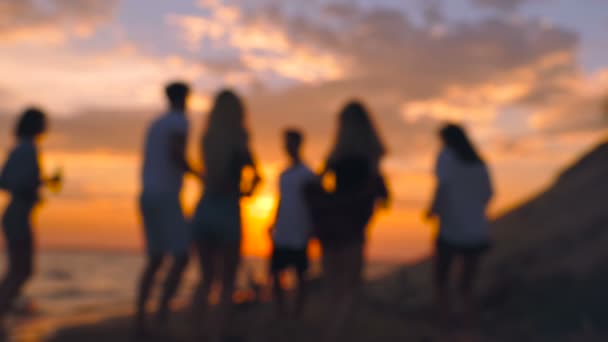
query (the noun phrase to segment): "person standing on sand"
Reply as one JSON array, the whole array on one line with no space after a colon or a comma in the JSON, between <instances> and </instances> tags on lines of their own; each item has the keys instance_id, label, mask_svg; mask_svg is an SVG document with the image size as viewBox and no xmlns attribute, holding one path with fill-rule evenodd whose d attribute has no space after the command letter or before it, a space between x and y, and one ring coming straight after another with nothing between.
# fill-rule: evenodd
<instances>
[{"instance_id":1,"label":"person standing on sand","mask_svg":"<svg viewBox=\"0 0 608 342\"><path fill-rule=\"evenodd\" d=\"M295 312L298 317L302 312L306 297L306 274L309 264L307 249L312 231L312 222L308 206L305 200L304 191L305 185L318 178L302 161L300 150L303 138L301 132L294 130L288 130L285 134L285 148L290 160L290 166L281 174L279 185L280 196L275 221L271 230L273 246L273 250L270 263L270 271L273 282L274 295L277 306L277 317L284 317L287 313L284 300L284 291L281 285L281 277L285 271L292 267L295 269L298 281L298 293Z\"/></svg>"},{"instance_id":2,"label":"person standing on sand","mask_svg":"<svg viewBox=\"0 0 608 342\"><path fill-rule=\"evenodd\" d=\"M220 341L228 334L229 320L233 302L237 269L240 261L242 230L240 201L241 197L251 197L261 180L257 165L249 147L248 134L245 124L245 109L241 101L233 91L225 90L217 95L214 105L209 115L206 130L202 139L202 159L206 170L204 193L196 208L193 223L194 238L200 261L202 280L192 300L193 319L202 318L207 312L210 292L214 284L221 283L221 294L216 319L211 326L210 341L215 342ZM245 174L245 170L252 171Z\"/></svg>"},{"instance_id":3,"label":"person standing on sand","mask_svg":"<svg viewBox=\"0 0 608 342\"><path fill-rule=\"evenodd\" d=\"M31 277L33 273L34 243L34 234L32 230L32 220L33 212L40 200L39 190L41 186L46 185L52 188L56 188L61 184L62 180L59 174L47 179L41 177L38 153L38 142L47 129L47 122L46 115L38 108L29 108L23 113L16 126L15 133L17 142L4 165L0 178L0 188L9 192L11 198L2 218L2 223L8 262L8 270L0 285L0 325L0 330L4 329L3 325L5 316L20 293L23 287Z\"/></svg>"},{"instance_id":4,"label":"person standing on sand","mask_svg":"<svg viewBox=\"0 0 608 342\"><path fill-rule=\"evenodd\" d=\"M323 275L328 287L328 306L330 313L325 341L338 341L356 301L362 280L364 263L364 254L367 226L378 204L388 205L388 191L380 171L380 163L385 153L385 148L374 126L367 110L361 103L354 101L346 106L340 114L338 130L335 145L326 162L325 168L321 173L321 178L332 174L335 184L335 189L327 193L320 184L312 184L306 191L315 227L315 234L321 243L323 255Z\"/></svg>"},{"instance_id":5,"label":"person standing on sand","mask_svg":"<svg viewBox=\"0 0 608 342\"><path fill-rule=\"evenodd\" d=\"M493 193L488 167L473 146L462 127L454 124L448 124L439 132L443 147L439 155L435 171L437 183L433 202L427 214L429 218L437 217L440 223L439 234L435 247L434 285L439 318L442 325L448 323L451 313L449 294L449 275L456 258L462 259L463 269L460 290L465 307L466 318L470 323L474 315L473 289L481 258L490 246L489 226L486 214L487 207Z\"/></svg>"},{"instance_id":6,"label":"person standing on sand","mask_svg":"<svg viewBox=\"0 0 608 342\"><path fill-rule=\"evenodd\" d=\"M158 324L167 325L170 312L170 303L177 291L184 271L187 266L191 239L187 223L180 202L180 194L183 182L183 178L186 173L197 174L187 161L185 156L188 128L188 121L186 117L187 103L190 90L187 84L180 82L168 84L165 90L169 105L168 111L152 123L146 135L142 176L142 190L139 201L143 223L147 254L147 264L144 269L140 280L136 305L135 326L137 335L147 335L146 308L156 276L164 262L172 255L172 265L166 277L157 313Z\"/></svg>"}]
</instances>

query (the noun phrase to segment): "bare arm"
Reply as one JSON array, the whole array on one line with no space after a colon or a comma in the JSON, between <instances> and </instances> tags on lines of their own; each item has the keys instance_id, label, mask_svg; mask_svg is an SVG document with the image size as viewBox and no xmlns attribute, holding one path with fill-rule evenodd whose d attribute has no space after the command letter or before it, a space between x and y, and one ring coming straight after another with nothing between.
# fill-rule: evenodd
<instances>
[{"instance_id":1,"label":"bare arm","mask_svg":"<svg viewBox=\"0 0 608 342\"><path fill-rule=\"evenodd\" d=\"M247 197L249 197L253 195L261 183L262 182L262 178L259 172L257 167L254 165L250 165L251 168L253 172L253 173L250 185L249 183L249 187L250 188L245 191L243 191L242 196Z\"/></svg>"},{"instance_id":2,"label":"bare arm","mask_svg":"<svg viewBox=\"0 0 608 342\"><path fill-rule=\"evenodd\" d=\"M8 190L5 181L6 176L5 175L5 169L4 167L1 171L0 169L0 189L3 190Z\"/></svg>"},{"instance_id":3,"label":"bare arm","mask_svg":"<svg viewBox=\"0 0 608 342\"><path fill-rule=\"evenodd\" d=\"M451 174L451 160L445 149L440 154L437 160L435 167L436 184L431 205L427 213L427 218L431 218L435 217L439 215L441 199L444 195L442 194L445 192L446 184Z\"/></svg>"},{"instance_id":4,"label":"bare arm","mask_svg":"<svg viewBox=\"0 0 608 342\"><path fill-rule=\"evenodd\" d=\"M430 206L427 213L427 218L431 218L436 217L439 213L439 205L441 190L441 184L438 183L435 188L433 198Z\"/></svg>"},{"instance_id":5,"label":"bare arm","mask_svg":"<svg viewBox=\"0 0 608 342\"><path fill-rule=\"evenodd\" d=\"M187 160L186 155L186 150L187 138L185 132L174 133L171 137L170 146L170 151L171 159L179 169L186 173L190 173L200 178L200 175L190 164Z\"/></svg>"},{"instance_id":6,"label":"bare arm","mask_svg":"<svg viewBox=\"0 0 608 342\"><path fill-rule=\"evenodd\" d=\"M391 199L390 191L389 190L384 177L380 174L379 174L377 178L378 188L378 198L380 202L380 205L384 208L388 208L390 207Z\"/></svg>"},{"instance_id":7,"label":"bare arm","mask_svg":"<svg viewBox=\"0 0 608 342\"><path fill-rule=\"evenodd\" d=\"M242 155L243 160L243 164L245 168L250 168L252 172L252 177L248 185L248 189L242 192L241 195L245 197L250 197L255 192L262 181L262 177L258 167L250 151L249 150L245 150Z\"/></svg>"},{"instance_id":8,"label":"bare arm","mask_svg":"<svg viewBox=\"0 0 608 342\"><path fill-rule=\"evenodd\" d=\"M271 225L268 230L269 235L272 236L274 233L276 223L278 219L278 215L280 210L281 205L281 201L279 198L277 205L277 209L276 207L274 218Z\"/></svg>"}]
</instances>

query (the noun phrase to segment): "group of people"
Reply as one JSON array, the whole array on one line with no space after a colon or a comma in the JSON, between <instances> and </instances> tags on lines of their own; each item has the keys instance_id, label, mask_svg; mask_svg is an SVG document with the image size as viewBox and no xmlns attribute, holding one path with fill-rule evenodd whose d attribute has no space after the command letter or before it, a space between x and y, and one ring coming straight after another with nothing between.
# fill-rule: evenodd
<instances>
[{"instance_id":1,"label":"group of people","mask_svg":"<svg viewBox=\"0 0 608 342\"><path fill-rule=\"evenodd\" d=\"M253 196L262 178L248 139L248 130L245 124L246 107L233 91L223 90L216 97L201 140L202 170L195 169L185 156L188 133L187 106L191 88L183 82L174 82L165 87L169 110L153 122L147 131L142 172L142 186L139 201L146 245L147 260L139 282L134 328L139 336L149 334L148 306L154 283L164 265L169 263L156 312L156 324L166 325L170 316L171 303L177 291L192 248L197 251L201 277L191 302L191 315L197 327L202 320L214 320L205 333L213 341L220 341L229 334L229 323L237 270L241 253L242 229L240 199ZM361 102L354 101L347 104L339 115L336 142L319 172L315 172L302 160L300 150L305 138L299 129L287 129L284 134L284 147L290 163L279 179L279 204L271 231L273 250L269 265L277 311L280 317L302 313L306 300L306 278L309 262L307 247L312 238L318 239L322 247L323 278L328 294L326 304L329 312L325 336L328 342L337 340L357 299L362 278L367 227L376 208L389 206L389 192L380 165L387 151L367 109ZM434 281L440 318L444 322L450 319L449 274L456 257L463 260L464 270L460 287L467 311L472 315L474 310L472 290L480 259L491 244L485 210L493 194L488 169L460 125L448 124L439 132L443 145L436 167L437 187L428 214L429 218L439 217L440 231L436 244ZM41 176L38 160L38 138L46 131L46 118L42 111L33 108L25 111L15 128L16 144L2 170L0 186L10 193L11 200L3 216L3 226L9 265L6 277L0 285L0 321L32 273L32 213L39 199L39 187L63 181L58 175L47 179ZM186 173L196 174L203 186L203 193L192 218L185 217L179 200ZM294 269L298 282L295 309L288 310L281 279L284 272ZM210 316L210 292L216 287L220 289L219 302Z\"/></svg>"}]
</instances>

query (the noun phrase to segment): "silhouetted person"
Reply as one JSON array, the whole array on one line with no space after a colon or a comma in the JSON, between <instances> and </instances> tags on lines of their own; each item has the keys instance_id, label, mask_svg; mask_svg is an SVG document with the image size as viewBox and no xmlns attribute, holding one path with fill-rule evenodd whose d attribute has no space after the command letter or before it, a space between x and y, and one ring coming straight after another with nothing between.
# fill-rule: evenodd
<instances>
[{"instance_id":1,"label":"silhouetted person","mask_svg":"<svg viewBox=\"0 0 608 342\"><path fill-rule=\"evenodd\" d=\"M290 130L285 133L285 148L290 160L290 166L281 174L279 185L280 196L275 221L272 228L272 235L273 249L270 266L278 317L283 317L287 312L284 300L284 291L281 285L281 277L286 270L294 268L298 281L298 293L295 312L298 316L302 311L306 295L306 274L309 264L307 253L307 248L312 230L312 220L305 197L305 185L318 178L301 159L300 150L303 138L299 131Z\"/></svg>"},{"instance_id":2,"label":"silhouetted person","mask_svg":"<svg viewBox=\"0 0 608 342\"><path fill-rule=\"evenodd\" d=\"M436 166L437 185L433 202L428 214L429 217L438 217L440 224L439 235L436 243L434 281L440 320L444 325L450 316L449 277L455 259L462 259L463 267L460 291L465 305L467 320L471 319L474 312L472 293L481 257L491 244L486 210L492 195L492 188L488 169L461 127L453 124L448 124L441 130L440 135L443 145Z\"/></svg>"},{"instance_id":3,"label":"silhouetted person","mask_svg":"<svg viewBox=\"0 0 608 342\"><path fill-rule=\"evenodd\" d=\"M0 186L10 193L10 201L2 217L3 233L4 233L8 264L8 269L5 277L0 285L0 324L4 323L4 317L10 309L14 301L19 295L25 283L29 280L33 273L34 239L32 228L32 218L34 209L40 200L39 190L42 185L58 185L61 181L60 176L46 179L41 178L41 174L38 156L38 141L45 132L47 127L46 115L40 110L36 108L29 108L22 115L18 121L15 131L17 143L11 152L3 168L0 178Z\"/></svg>"},{"instance_id":4,"label":"silhouetted person","mask_svg":"<svg viewBox=\"0 0 608 342\"><path fill-rule=\"evenodd\" d=\"M335 178L335 188L333 193L327 194L312 191L309 187L308 194L315 224L315 233L321 242L323 254L323 275L327 283L329 294L327 306L331 311L325 341L337 341L353 308L362 280L362 274L364 263L364 250L366 238L366 229L378 203L386 204L388 200L388 192L380 172L380 162L385 153L385 149L365 107L360 102L350 102L340 114L338 132L335 145L327 160L322 177L332 173Z\"/></svg>"},{"instance_id":5,"label":"silhouetted person","mask_svg":"<svg viewBox=\"0 0 608 342\"><path fill-rule=\"evenodd\" d=\"M245 125L245 109L241 101L233 92L225 90L216 97L214 105L209 115L206 130L202 139L202 158L205 168L205 186L204 193L196 209L193 224L195 243L200 257L202 277L201 283L193 298L192 307L194 317L203 317L207 311L210 291L214 283L221 283L220 303L217 309L217 320L213 324L210 338L212 342L220 341L227 333L228 321L232 308L236 274L239 262L242 236L240 202L241 197L252 195L260 180L257 167L249 148L248 135ZM245 169L251 170L251 178L242 176Z\"/></svg>"},{"instance_id":6,"label":"silhouetted person","mask_svg":"<svg viewBox=\"0 0 608 342\"><path fill-rule=\"evenodd\" d=\"M184 175L189 172L195 173L187 161L185 155L188 130L188 122L186 115L189 86L178 81L167 86L165 90L169 105L169 110L153 122L146 135L142 179L142 191L139 200L143 223L147 255L147 262L140 281L136 307L135 323L137 335L147 335L146 308L157 274L163 263L172 256L172 265L166 277L158 308L157 317L160 324L165 325L169 317L171 300L175 295L187 264L191 238L189 227L183 214L180 197Z\"/></svg>"}]
</instances>

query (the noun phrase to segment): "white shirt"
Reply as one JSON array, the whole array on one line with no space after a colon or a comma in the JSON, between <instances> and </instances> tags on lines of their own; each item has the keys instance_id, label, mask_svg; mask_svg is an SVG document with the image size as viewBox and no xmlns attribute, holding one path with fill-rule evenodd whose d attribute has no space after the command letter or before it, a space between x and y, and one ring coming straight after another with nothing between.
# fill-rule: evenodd
<instances>
[{"instance_id":1,"label":"white shirt","mask_svg":"<svg viewBox=\"0 0 608 342\"><path fill-rule=\"evenodd\" d=\"M440 221L440 237L449 242L464 244L470 244L483 243L489 241L489 226L486 214L487 205L492 196L492 185L487 167L481 163L471 163L463 161L448 148L444 148L439 157L436 168L436 174L439 184L439 192L436 199L436 208Z\"/></svg>"},{"instance_id":2,"label":"white shirt","mask_svg":"<svg viewBox=\"0 0 608 342\"><path fill-rule=\"evenodd\" d=\"M188 129L188 122L185 116L181 113L169 112L153 122L148 131L145 142L143 169L143 191L146 193L179 193L182 187L184 174L184 170L177 166L172 156L171 145L171 140L174 135L178 134L187 135Z\"/></svg>"},{"instance_id":3,"label":"white shirt","mask_svg":"<svg viewBox=\"0 0 608 342\"><path fill-rule=\"evenodd\" d=\"M304 196L304 186L309 182L315 179L316 175L305 165L301 163L288 169L281 174L280 179L280 203L274 228L273 239L275 246L285 248L302 249L307 246L312 228L312 220Z\"/></svg>"}]
</instances>

